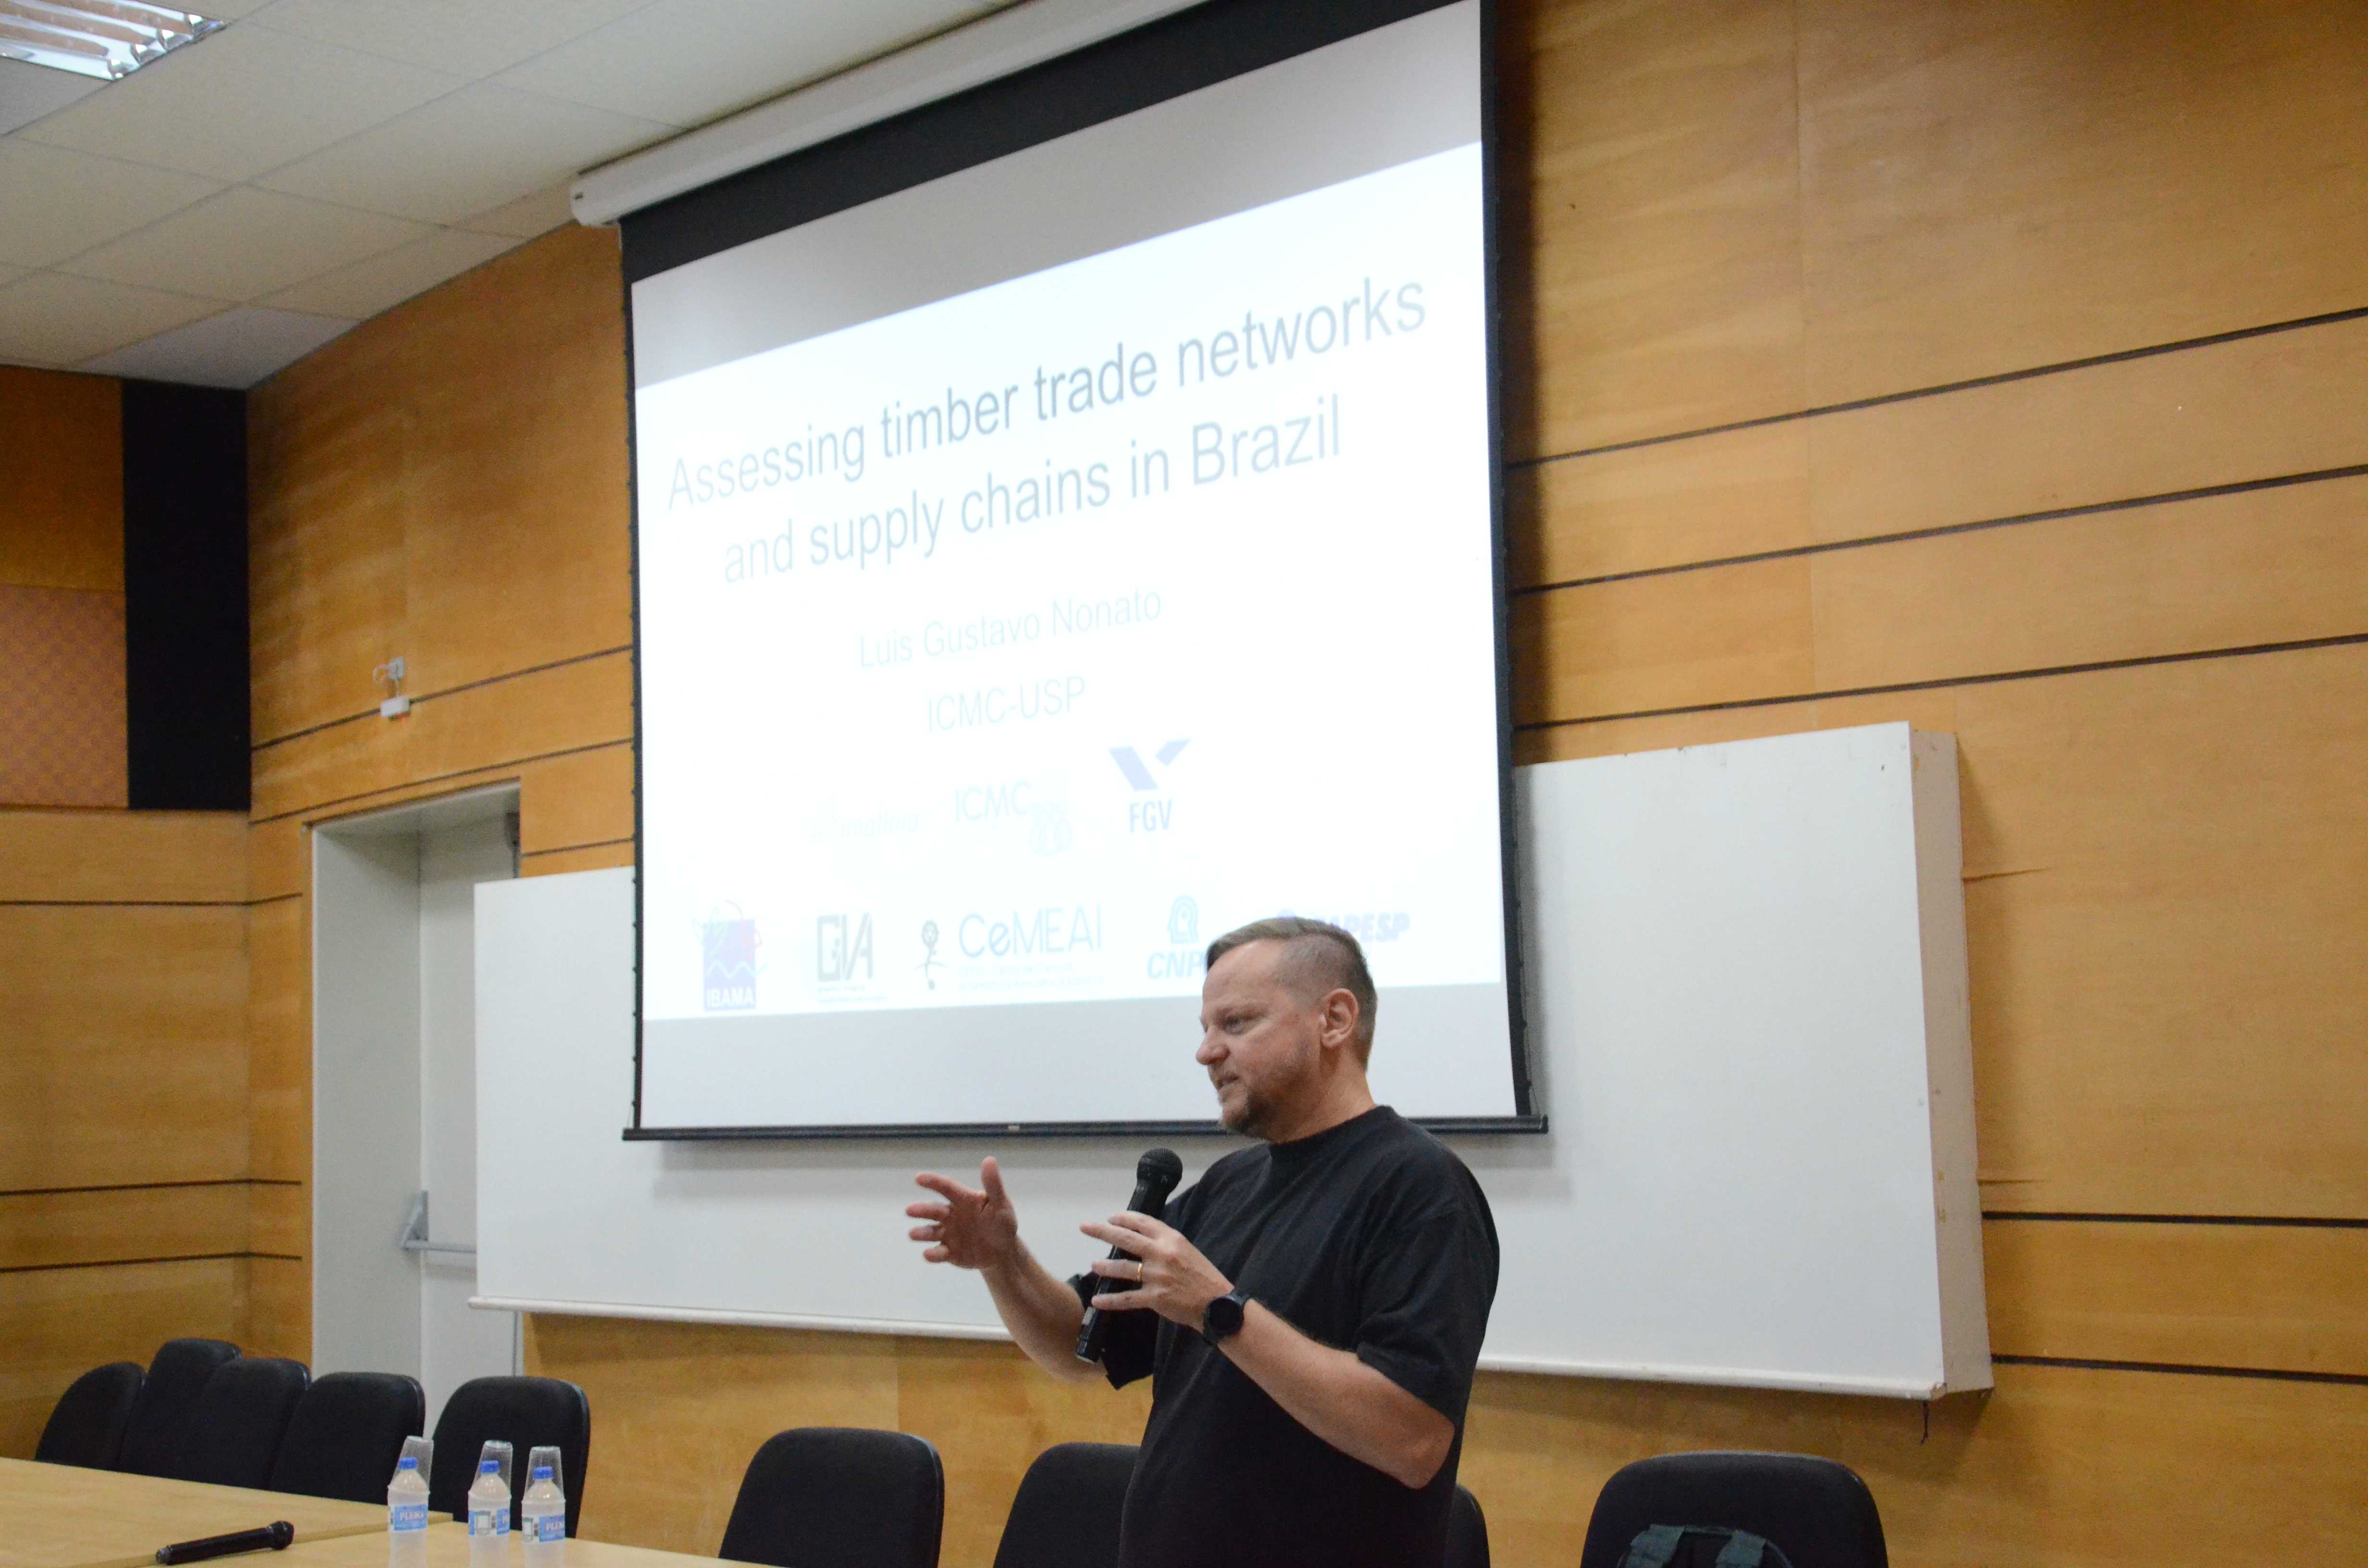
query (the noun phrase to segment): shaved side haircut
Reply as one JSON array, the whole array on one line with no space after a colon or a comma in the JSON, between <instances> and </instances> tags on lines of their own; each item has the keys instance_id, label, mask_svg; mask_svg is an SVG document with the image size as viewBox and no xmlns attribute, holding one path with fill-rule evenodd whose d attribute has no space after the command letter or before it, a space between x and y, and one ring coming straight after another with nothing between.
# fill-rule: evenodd
<instances>
[{"instance_id":1,"label":"shaved side haircut","mask_svg":"<svg viewBox=\"0 0 2368 1568\"><path fill-rule=\"evenodd\" d=\"M1360 942L1349 932L1326 922L1298 916L1279 916L1249 923L1215 939L1207 948L1206 963L1212 970L1228 951L1258 941L1278 941L1286 946L1279 974L1301 1000L1313 1004L1335 990L1348 990L1359 1006L1353 1039L1360 1062L1370 1062L1377 1009L1377 994Z\"/></svg>"}]
</instances>

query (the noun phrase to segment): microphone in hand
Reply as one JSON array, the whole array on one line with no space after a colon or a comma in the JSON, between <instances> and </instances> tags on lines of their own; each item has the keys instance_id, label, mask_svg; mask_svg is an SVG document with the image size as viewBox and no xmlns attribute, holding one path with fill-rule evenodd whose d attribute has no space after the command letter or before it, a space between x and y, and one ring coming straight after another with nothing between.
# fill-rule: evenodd
<instances>
[{"instance_id":1,"label":"microphone in hand","mask_svg":"<svg viewBox=\"0 0 2368 1568\"><path fill-rule=\"evenodd\" d=\"M1166 1202L1182 1178L1182 1160L1171 1150L1157 1148L1146 1152L1138 1162L1136 1187L1127 1205L1128 1210L1156 1220L1163 1216ZM1096 1364L1101 1360L1109 1331L1109 1319L1099 1307L1089 1304L1085 1312L1076 1348L1078 1359ZM1133 1256L1121 1246L1113 1246L1110 1255L1112 1260Z\"/></svg>"}]
</instances>

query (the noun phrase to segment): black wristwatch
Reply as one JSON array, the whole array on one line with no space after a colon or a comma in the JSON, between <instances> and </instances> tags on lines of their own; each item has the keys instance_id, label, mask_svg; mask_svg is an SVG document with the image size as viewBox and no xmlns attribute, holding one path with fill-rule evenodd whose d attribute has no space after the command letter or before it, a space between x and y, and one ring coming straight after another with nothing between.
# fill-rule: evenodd
<instances>
[{"instance_id":1,"label":"black wristwatch","mask_svg":"<svg viewBox=\"0 0 2368 1568\"><path fill-rule=\"evenodd\" d=\"M1239 1332L1244 1325L1246 1310L1249 1299L1244 1291L1235 1290L1230 1293L1212 1300L1204 1309L1201 1333L1205 1341L1212 1346Z\"/></svg>"}]
</instances>

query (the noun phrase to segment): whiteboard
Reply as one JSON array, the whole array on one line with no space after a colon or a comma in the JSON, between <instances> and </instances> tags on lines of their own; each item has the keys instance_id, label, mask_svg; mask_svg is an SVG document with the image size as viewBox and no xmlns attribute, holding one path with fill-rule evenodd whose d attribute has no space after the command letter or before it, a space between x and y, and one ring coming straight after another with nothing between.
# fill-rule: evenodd
<instances>
[{"instance_id":1,"label":"whiteboard","mask_svg":"<svg viewBox=\"0 0 2368 1568\"><path fill-rule=\"evenodd\" d=\"M1548 1132L1451 1139L1489 1196L1503 1248L1500 1284L1481 1364L1492 1369L1921 1397L1990 1385L1976 1193L1954 743L1895 724L1531 767L1516 776L1531 1053ZM1003 1336L975 1277L920 1262L901 1212L917 1169L974 1176L983 1153L1001 1158L1032 1248L1057 1272L1081 1267L1097 1251L1075 1228L1118 1207L1131 1188L1137 1145L1088 1139L772 1143L631 1142L633 872L620 869L480 885L478 896L479 1305L499 1309L944 1335ZM1236 1142L1176 1140L1190 1178ZM1386 1016L1373 1055L1377 1094L1388 1099Z\"/></svg>"}]
</instances>

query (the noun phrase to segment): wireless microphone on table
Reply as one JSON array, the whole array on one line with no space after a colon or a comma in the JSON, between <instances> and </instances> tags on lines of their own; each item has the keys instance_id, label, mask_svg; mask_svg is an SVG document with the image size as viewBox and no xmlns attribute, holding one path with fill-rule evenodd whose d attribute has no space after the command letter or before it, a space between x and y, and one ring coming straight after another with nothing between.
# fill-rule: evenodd
<instances>
[{"instance_id":1,"label":"wireless microphone on table","mask_svg":"<svg viewBox=\"0 0 2368 1568\"><path fill-rule=\"evenodd\" d=\"M217 1557L264 1550L280 1551L290 1547L294 1536L293 1525L284 1519L261 1528L169 1545L157 1550L154 1560L161 1564L183 1564Z\"/></svg>"},{"instance_id":2,"label":"wireless microphone on table","mask_svg":"<svg viewBox=\"0 0 2368 1568\"><path fill-rule=\"evenodd\" d=\"M1153 1219L1161 1219L1167 1198L1180 1181L1183 1172L1181 1159L1171 1150L1157 1148L1146 1152L1138 1162L1136 1188L1126 1208ZM1108 1320L1098 1307L1087 1306L1075 1353L1081 1361L1099 1362L1102 1358L1109 1329ZM1113 1246L1110 1256L1113 1260L1133 1256L1121 1246Z\"/></svg>"}]
</instances>

